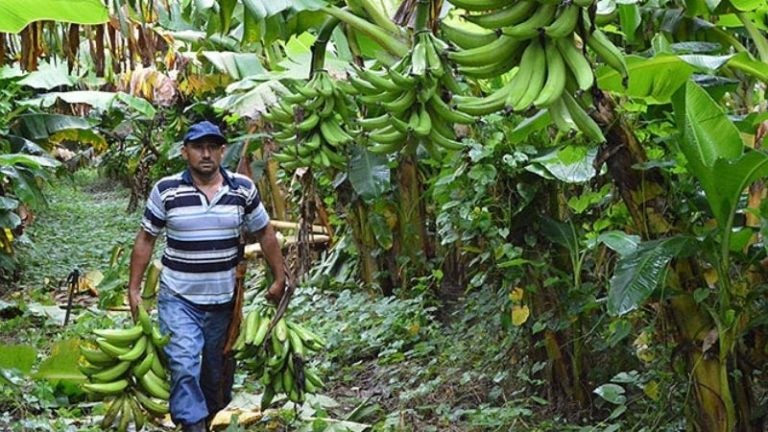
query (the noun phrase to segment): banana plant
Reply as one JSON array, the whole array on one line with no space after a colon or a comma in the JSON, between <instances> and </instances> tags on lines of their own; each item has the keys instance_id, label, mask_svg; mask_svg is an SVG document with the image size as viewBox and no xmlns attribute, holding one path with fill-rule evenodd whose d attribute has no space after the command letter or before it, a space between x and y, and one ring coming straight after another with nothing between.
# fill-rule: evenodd
<instances>
[{"instance_id":1,"label":"banana plant","mask_svg":"<svg viewBox=\"0 0 768 432\"><path fill-rule=\"evenodd\" d=\"M737 283L731 255L745 246L740 233L750 232L748 227L736 227L735 217L741 206L745 189L754 181L768 175L768 153L747 148L738 130L722 109L701 87L690 81L672 97L680 137L678 145L685 158L687 170L700 182L716 225L703 239L685 234L644 242L622 257L617 264L608 294L608 309L611 314L623 315L643 304L661 286L665 286L685 340L700 344L711 330L717 335L717 356L713 357L704 351L693 351L689 366L697 388L698 419L691 419L706 430L730 431L747 421L751 401L736 400L734 396L733 362L739 339L750 325L749 309L744 307L744 301L750 290ZM681 283L669 285L667 268L672 260L692 257L709 264L717 274L714 300L708 303L687 290L679 285L707 286L701 275L687 275L685 281L680 270L676 270Z\"/></svg>"}]
</instances>

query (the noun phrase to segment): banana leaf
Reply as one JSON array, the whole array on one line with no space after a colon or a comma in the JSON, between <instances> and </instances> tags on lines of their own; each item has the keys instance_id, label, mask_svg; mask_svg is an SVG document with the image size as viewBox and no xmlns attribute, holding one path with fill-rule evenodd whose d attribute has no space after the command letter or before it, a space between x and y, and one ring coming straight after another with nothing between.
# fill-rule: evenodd
<instances>
[{"instance_id":1,"label":"banana leaf","mask_svg":"<svg viewBox=\"0 0 768 432\"><path fill-rule=\"evenodd\" d=\"M353 188L364 200L369 201L374 199L380 196L390 188L390 170L386 157L373 154L363 148L355 145L352 149L352 154L349 164L349 179Z\"/></svg>"},{"instance_id":2,"label":"banana leaf","mask_svg":"<svg viewBox=\"0 0 768 432\"><path fill-rule=\"evenodd\" d=\"M668 264L673 258L688 256L694 252L698 242L694 237L686 236L677 236L669 238L642 243L635 251L622 257L618 261L609 285L607 309L610 315L617 316L623 315L635 309L645 301L655 290L663 280Z\"/></svg>"},{"instance_id":3,"label":"banana leaf","mask_svg":"<svg viewBox=\"0 0 768 432\"><path fill-rule=\"evenodd\" d=\"M51 135L63 130L70 129L75 129L88 130L92 128L91 124L85 119L73 116L53 114L26 114L18 117L13 128L15 134L31 140L41 140L48 139Z\"/></svg>"},{"instance_id":4,"label":"banana leaf","mask_svg":"<svg viewBox=\"0 0 768 432\"><path fill-rule=\"evenodd\" d=\"M107 9L101 0L3 0L0 4L0 32L9 33L18 33L31 22L42 20L49 20L91 25L104 23L108 21L109 17Z\"/></svg>"},{"instance_id":5,"label":"banana leaf","mask_svg":"<svg viewBox=\"0 0 768 432\"><path fill-rule=\"evenodd\" d=\"M695 69L677 56L662 54L649 59L636 56L626 56L626 60L629 74L628 87L624 89L621 75L613 69L605 66L599 68L596 74L599 87L604 90L612 91L632 97L643 99L649 104L668 104L672 96L679 88L685 84Z\"/></svg>"},{"instance_id":6,"label":"banana leaf","mask_svg":"<svg viewBox=\"0 0 768 432\"><path fill-rule=\"evenodd\" d=\"M202 55L220 71L229 75L234 79L238 80L265 72L256 54L250 53L223 52L211 51L203 51Z\"/></svg>"},{"instance_id":7,"label":"banana leaf","mask_svg":"<svg viewBox=\"0 0 768 432\"><path fill-rule=\"evenodd\" d=\"M62 62L57 65L52 65L48 63L41 63L36 71L31 72L18 82L19 84L39 89L49 90L58 87L67 87L75 85L75 80L68 72L66 63Z\"/></svg>"}]
</instances>

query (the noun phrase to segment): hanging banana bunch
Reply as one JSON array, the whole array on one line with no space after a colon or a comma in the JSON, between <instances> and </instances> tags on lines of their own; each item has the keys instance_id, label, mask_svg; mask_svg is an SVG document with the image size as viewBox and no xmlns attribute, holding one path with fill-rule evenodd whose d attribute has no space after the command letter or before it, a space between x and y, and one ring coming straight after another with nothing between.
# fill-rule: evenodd
<instances>
[{"instance_id":1,"label":"hanging banana bunch","mask_svg":"<svg viewBox=\"0 0 768 432\"><path fill-rule=\"evenodd\" d=\"M327 70L317 70L309 81L297 87L295 93L284 97L263 117L273 124L275 131L273 136L280 145L280 152L272 155L287 170L312 166L335 170L344 169L346 165L345 146L354 141L355 132L346 126L355 115L354 103L345 91L337 87Z\"/></svg>"},{"instance_id":2,"label":"hanging banana bunch","mask_svg":"<svg viewBox=\"0 0 768 432\"><path fill-rule=\"evenodd\" d=\"M595 0L574 0L567 2L555 2L548 0L449 0L453 5L471 12L463 17L485 31L469 31L446 25L441 26L444 36L462 49L448 54L448 58L457 64L461 73L471 78L491 78L510 71L511 78L504 86L484 97L456 97L456 108L471 115L484 115L503 110L523 112L531 108L547 109L557 127L563 130L579 129L593 140L604 141L599 127L583 109L576 96L591 88L595 81L592 66L584 50L578 46L585 42L609 66L615 69L626 79L628 72L622 53L601 30L593 26L590 11ZM486 42L482 44L469 41L474 34Z\"/></svg>"},{"instance_id":3,"label":"hanging banana bunch","mask_svg":"<svg viewBox=\"0 0 768 432\"><path fill-rule=\"evenodd\" d=\"M463 148L463 144L456 140L453 124L471 124L476 120L473 116L457 111L444 101L444 97L460 93L461 89L447 61L441 54L448 48L447 44L433 35L426 27L426 21L431 5L430 1L419 1L417 7L416 29L413 47L400 61L382 71L377 71L355 67L356 74L350 76L349 81L359 95L359 100L368 107L373 116L360 120L359 125L365 132L371 153L386 154L400 152L411 142L421 142L435 158L447 151L455 151Z\"/></svg>"},{"instance_id":4,"label":"hanging banana bunch","mask_svg":"<svg viewBox=\"0 0 768 432\"><path fill-rule=\"evenodd\" d=\"M138 323L128 328L100 329L92 330L96 337L92 342L80 345L81 358L78 365L81 372L88 377L88 382L81 385L86 392L105 398L106 410L100 426L104 429L115 428L119 431L126 431L132 422L136 431L142 431L149 417L164 417L168 412L168 400L170 396L169 378L162 349L170 340L170 335L162 335L157 325L153 324L145 309L139 305Z\"/></svg>"},{"instance_id":5,"label":"hanging banana bunch","mask_svg":"<svg viewBox=\"0 0 768 432\"><path fill-rule=\"evenodd\" d=\"M324 348L326 340L300 325L290 321L284 315L275 323L271 333L269 327L276 310L270 306L259 306L250 310L243 321L238 338L232 348L237 352L236 356L245 367L259 377L265 388L261 404L262 411L268 407L276 394L283 393L294 403L303 403L307 394L314 394L324 385L316 370L306 365L307 354L311 351L316 352Z\"/></svg>"},{"instance_id":6,"label":"hanging banana bunch","mask_svg":"<svg viewBox=\"0 0 768 432\"><path fill-rule=\"evenodd\" d=\"M263 116L267 120L273 124L275 132L273 137L280 145L280 151L272 156L287 170L294 170L300 167L316 167L334 171L343 170L346 166L347 146L354 141L357 133L351 126L356 115L357 108L350 93L352 89L343 83L333 79L324 67L326 47L332 32L340 22L339 18L331 17L324 22L312 47L311 74L309 81L297 85L293 94L284 97Z\"/></svg>"}]
</instances>

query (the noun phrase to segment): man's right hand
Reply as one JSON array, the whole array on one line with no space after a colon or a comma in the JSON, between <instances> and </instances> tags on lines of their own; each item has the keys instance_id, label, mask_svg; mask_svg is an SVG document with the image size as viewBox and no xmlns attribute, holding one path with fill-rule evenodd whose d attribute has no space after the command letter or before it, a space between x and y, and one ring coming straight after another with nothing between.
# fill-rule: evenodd
<instances>
[{"instance_id":1,"label":"man's right hand","mask_svg":"<svg viewBox=\"0 0 768 432\"><path fill-rule=\"evenodd\" d=\"M140 305L142 301L140 291L139 289L132 289L128 288L128 301L130 309L131 314L134 321L137 319L138 310L138 306Z\"/></svg>"}]
</instances>

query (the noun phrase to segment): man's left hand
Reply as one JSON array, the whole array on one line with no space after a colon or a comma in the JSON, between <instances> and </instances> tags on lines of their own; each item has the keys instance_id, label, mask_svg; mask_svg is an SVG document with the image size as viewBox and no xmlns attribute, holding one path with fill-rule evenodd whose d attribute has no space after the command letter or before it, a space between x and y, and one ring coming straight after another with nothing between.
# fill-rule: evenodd
<instances>
[{"instance_id":1,"label":"man's left hand","mask_svg":"<svg viewBox=\"0 0 768 432\"><path fill-rule=\"evenodd\" d=\"M267 300L275 304L278 304L282 298L285 290L285 282L281 280L274 282L269 288L265 296Z\"/></svg>"}]
</instances>

